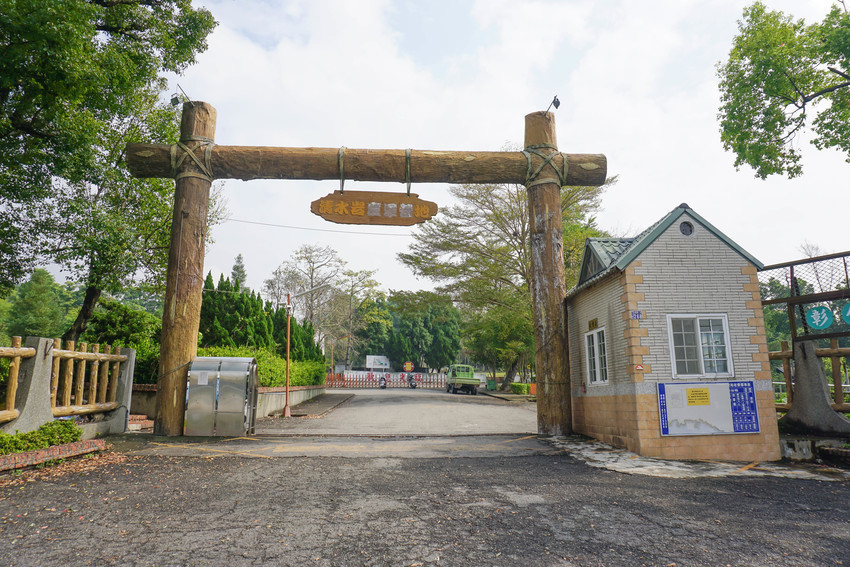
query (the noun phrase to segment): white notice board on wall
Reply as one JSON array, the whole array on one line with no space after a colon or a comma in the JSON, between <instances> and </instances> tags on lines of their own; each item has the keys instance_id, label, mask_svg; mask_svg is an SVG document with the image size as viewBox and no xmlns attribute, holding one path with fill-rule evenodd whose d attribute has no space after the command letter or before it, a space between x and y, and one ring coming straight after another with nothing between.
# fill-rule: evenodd
<instances>
[{"instance_id":1,"label":"white notice board on wall","mask_svg":"<svg viewBox=\"0 0 850 567\"><path fill-rule=\"evenodd\" d=\"M658 383L658 396L661 436L702 435L758 433L760 430L754 384L752 381L735 381L731 382Z\"/></svg>"}]
</instances>

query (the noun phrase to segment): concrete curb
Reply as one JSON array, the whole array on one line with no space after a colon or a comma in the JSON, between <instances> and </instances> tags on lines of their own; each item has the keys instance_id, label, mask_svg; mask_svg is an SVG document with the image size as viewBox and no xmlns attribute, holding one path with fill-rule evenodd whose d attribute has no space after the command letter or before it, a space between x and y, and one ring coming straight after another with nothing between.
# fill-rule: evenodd
<instances>
[{"instance_id":1,"label":"concrete curb","mask_svg":"<svg viewBox=\"0 0 850 567\"><path fill-rule=\"evenodd\" d=\"M515 402L519 401L526 402L536 402L537 396L535 395L528 395L518 394L496 391L489 391L480 387L478 391L480 394L510 402Z\"/></svg>"},{"instance_id":2,"label":"concrete curb","mask_svg":"<svg viewBox=\"0 0 850 567\"><path fill-rule=\"evenodd\" d=\"M353 398L355 394L327 394L304 402L293 407L291 411L293 417L302 417L313 416L322 417L332 410Z\"/></svg>"},{"instance_id":3,"label":"concrete curb","mask_svg":"<svg viewBox=\"0 0 850 567\"><path fill-rule=\"evenodd\" d=\"M12 470L40 464L52 460L72 457L107 449L105 439L94 439L53 446L43 449L21 453L16 453L0 456L0 471Z\"/></svg>"}]
</instances>

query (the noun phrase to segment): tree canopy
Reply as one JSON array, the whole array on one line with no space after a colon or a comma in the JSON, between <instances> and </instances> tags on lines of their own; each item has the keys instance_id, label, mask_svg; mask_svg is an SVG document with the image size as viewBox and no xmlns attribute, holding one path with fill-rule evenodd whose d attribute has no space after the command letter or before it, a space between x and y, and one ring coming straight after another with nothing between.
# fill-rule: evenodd
<instances>
[{"instance_id":1,"label":"tree canopy","mask_svg":"<svg viewBox=\"0 0 850 567\"><path fill-rule=\"evenodd\" d=\"M63 325L64 311L60 303L60 291L53 278L46 270L36 269L29 280L21 285L11 303L8 322L8 333L13 336L24 336L54 337L61 332Z\"/></svg>"},{"instance_id":2,"label":"tree canopy","mask_svg":"<svg viewBox=\"0 0 850 567\"><path fill-rule=\"evenodd\" d=\"M727 63L718 65L721 97L719 116L723 148L736 154L735 166L750 165L755 171L756 176L763 179L772 174L781 174L792 178L802 174L798 139L808 125L814 134L811 142L819 149L834 148L846 154L846 160L850 163L850 15L845 4L834 5L822 22L807 25L802 19L796 20L780 11L771 11L760 1L744 9Z\"/></svg>"},{"instance_id":3,"label":"tree canopy","mask_svg":"<svg viewBox=\"0 0 850 567\"><path fill-rule=\"evenodd\" d=\"M245 283L247 280L247 274L242 254L240 252L235 259L234 262L231 273L231 280L236 291L239 291L245 288Z\"/></svg>"},{"instance_id":4,"label":"tree canopy","mask_svg":"<svg viewBox=\"0 0 850 567\"><path fill-rule=\"evenodd\" d=\"M533 345L532 308L529 282L531 277L530 232L527 190L520 185L462 185L449 188L458 204L441 209L441 215L418 227L413 235L414 241L407 252L397 257L418 275L425 276L441 284L440 291L457 302L464 312L467 324L463 339L467 349L477 362L491 364L497 361L509 369L504 381L512 380L521 358ZM564 187L561 192L565 262L568 286L575 283L585 239L603 234L596 228L593 216L605 187L616 181L614 177L601 187ZM510 324L502 325L501 320L507 313L511 313ZM488 346L483 343L484 339L496 341Z\"/></svg>"},{"instance_id":5,"label":"tree canopy","mask_svg":"<svg viewBox=\"0 0 850 567\"><path fill-rule=\"evenodd\" d=\"M345 264L336 251L329 246L320 246L312 244L304 244L294 252L291 259L283 262L273 273L271 278L264 281L263 293L266 298L276 304L285 302L287 293L299 295L299 297L291 297L293 311L300 314L304 320L309 322L319 330L324 329L328 316L327 309L334 291L333 286L337 284Z\"/></svg>"},{"instance_id":6,"label":"tree canopy","mask_svg":"<svg viewBox=\"0 0 850 567\"><path fill-rule=\"evenodd\" d=\"M207 9L193 9L190 0L70 0L62 3L51 0L0 0L0 205L0 260L4 264L0 286L7 290L22 278L46 249L31 236L44 233L55 224L54 208L70 193L87 198L100 193L112 183L123 142L152 140L124 138L142 134L138 119L165 85L159 73L183 71L206 46L206 37L216 24ZM84 209L85 199L73 205Z\"/></svg>"},{"instance_id":7,"label":"tree canopy","mask_svg":"<svg viewBox=\"0 0 850 567\"><path fill-rule=\"evenodd\" d=\"M221 275L218 284L214 285L211 272L205 279L199 330L201 334L200 346L205 347L248 347L265 349L284 357L286 350L286 337L287 317L285 305L276 309L271 303L265 304L258 293L246 289L238 290L233 282ZM309 321L300 326L293 317L290 323L290 355L293 360L303 360L324 361L324 356L314 340L314 330Z\"/></svg>"},{"instance_id":8,"label":"tree canopy","mask_svg":"<svg viewBox=\"0 0 850 567\"><path fill-rule=\"evenodd\" d=\"M375 301L368 299L360 304L359 315L361 324L354 333L357 340L357 353L356 362L362 364L366 355L383 354L389 358L393 368L400 369L405 361L412 361L416 367L438 370L455 362L461 349L460 336L461 314L446 295L425 291L411 292L393 291L387 299L380 298Z\"/></svg>"}]
</instances>

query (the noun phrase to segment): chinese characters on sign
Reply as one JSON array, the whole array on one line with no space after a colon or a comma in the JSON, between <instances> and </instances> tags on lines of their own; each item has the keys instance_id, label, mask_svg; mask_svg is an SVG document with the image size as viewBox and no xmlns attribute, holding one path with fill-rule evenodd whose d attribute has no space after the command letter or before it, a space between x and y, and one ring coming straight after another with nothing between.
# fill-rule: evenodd
<instances>
[{"instance_id":1,"label":"chinese characters on sign","mask_svg":"<svg viewBox=\"0 0 850 567\"><path fill-rule=\"evenodd\" d=\"M660 422L662 436L737 434L756 433L760 432L756 394L753 380L728 382L700 383L661 383L657 384Z\"/></svg>"},{"instance_id":2,"label":"chinese characters on sign","mask_svg":"<svg viewBox=\"0 0 850 567\"><path fill-rule=\"evenodd\" d=\"M417 194L378 192L348 191L342 193L337 191L311 203L311 212L329 221L342 224L358 224L406 226L423 222L437 214L437 204L420 199Z\"/></svg>"},{"instance_id":3,"label":"chinese characters on sign","mask_svg":"<svg viewBox=\"0 0 850 567\"><path fill-rule=\"evenodd\" d=\"M805 317L806 321L812 328L820 330L825 329L831 326L834 320L833 313L826 306L815 306L807 311Z\"/></svg>"}]
</instances>

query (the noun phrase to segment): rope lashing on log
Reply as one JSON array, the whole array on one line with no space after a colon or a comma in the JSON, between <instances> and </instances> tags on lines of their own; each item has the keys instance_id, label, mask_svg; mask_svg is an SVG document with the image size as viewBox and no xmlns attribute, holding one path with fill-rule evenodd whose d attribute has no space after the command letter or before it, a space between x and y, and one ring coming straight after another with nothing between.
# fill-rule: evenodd
<instances>
[{"instance_id":1,"label":"rope lashing on log","mask_svg":"<svg viewBox=\"0 0 850 567\"><path fill-rule=\"evenodd\" d=\"M340 195L344 194L344 160L345 146L339 148L338 153L338 164L340 183Z\"/></svg>"},{"instance_id":2,"label":"rope lashing on log","mask_svg":"<svg viewBox=\"0 0 850 567\"><path fill-rule=\"evenodd\" d=\"M527 161L527 171L525 185L528 188L538 185L552 183L558 184L559 188L567 185L568 167L568 159L566 154L557 152L557 148L549 144L539 144L526 147L522 152ZM550 177L538 178L542 171L548 164L554 172L557 178ZM536 169L533 169L533 162L532 155L539 157L543 160ZM553 159L556 156L561 156L562 160L562 167L559 169ZM553 151L547 155L539 150L548 149Z\"/></svg>"},{"instance_id":3,"label":"rope lashing on log","mask_svg":"<svg viewBox=\"0 0 850 567\"><path fill-rule=\"evenodd\" d=\"M411 149L405 149L405 164L407 189L407 195L410 196L411 186Z\"/></svg>"},{"instance_id":4,"label":"rope lashing on log","mask_svg":"<svg viewBox=\"0 0 850 567\"><path fill-rule=\"evenodd\" d=\"M211 183L214 179L210 163L212 150L215 145L212 139L199 136L191 136L183 139L170 146L171 170L171 175L175 180L187 177L193 177L202 179ZM187 170L179 171L185 161L186 157L190 157L192 161L196 164L200 171ZM203 163L194 152L200 148L204 148L204 158ZM178 155L178 150L182 150L182 154ZM197 142L194 145L190 146L193 142Z\"/></svg>"}]
</instances>

